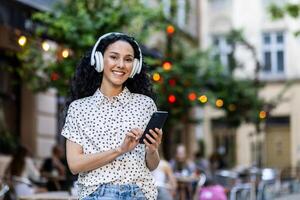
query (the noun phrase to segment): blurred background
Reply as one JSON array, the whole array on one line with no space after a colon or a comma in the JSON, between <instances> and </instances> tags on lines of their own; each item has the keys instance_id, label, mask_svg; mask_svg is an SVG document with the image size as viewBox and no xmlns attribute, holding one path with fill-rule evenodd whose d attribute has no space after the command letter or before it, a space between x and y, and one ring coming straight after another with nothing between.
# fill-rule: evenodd
<instances>
[{"instance_id":1,"label":"blurred background","mask_svg":"<svg viewBox=\"0 0 300 200\"><path fill-rule=\"evenodd\" d=\"M102 34L114 31L127 33L135 37L141 46L157 96L158 109L169 111L170 115L164 130L161 153L168 162L175 158L176 148L180 145L185 146L187 158L195 162L202 158L212 163L215 159L222 160L222 165L214 169L210 166L210 171L225 169L229 170L273 168L284 178L298 179L300 174L300 104L300 62L299 58L300 46L299 0L293 0L123 0L0 0L0 153L4 159L15 152L19 144L26 145L38 163L51 155L51 149L56 144L64 145L64 138L60 136L64 103L68 93L69 82L79 60ZM5 168L3 163L0 171L3 173Z\"/></svg>"}]
</instances>

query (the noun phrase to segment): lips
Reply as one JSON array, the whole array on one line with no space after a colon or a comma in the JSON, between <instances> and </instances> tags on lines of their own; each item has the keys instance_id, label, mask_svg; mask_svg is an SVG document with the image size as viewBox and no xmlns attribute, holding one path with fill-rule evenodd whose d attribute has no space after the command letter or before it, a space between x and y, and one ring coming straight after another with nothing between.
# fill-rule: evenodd
<instances>
[{"instance_id":1,"label":"lips","mask_svg":"<svg viewBox=\"0 0 300 200\"><path fill-rule=\"evenodd\" d=\"M125 75L125 72L121 71L116 71L114 70L112 71L114 75L118 76L122 76Z\"/></svg>"}]
</instances>

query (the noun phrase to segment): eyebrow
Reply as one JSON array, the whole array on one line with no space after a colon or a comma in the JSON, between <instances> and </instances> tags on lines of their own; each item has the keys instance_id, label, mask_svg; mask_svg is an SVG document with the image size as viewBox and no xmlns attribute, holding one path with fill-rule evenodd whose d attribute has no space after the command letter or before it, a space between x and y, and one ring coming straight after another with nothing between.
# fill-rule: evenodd
<instances>
[{"instance_id":1,"label":"eyebrow","mask_svg":"<svg viewBox=\"0 0 300 200\"><path fill-rule=\"evenodd\" d=\"M111 53L119 55L119 53L117 52L111 51L108 53ZM125 56L135 57L133 56L135 55L128 54L126 55Z\"/></svg>"}]
</instances>

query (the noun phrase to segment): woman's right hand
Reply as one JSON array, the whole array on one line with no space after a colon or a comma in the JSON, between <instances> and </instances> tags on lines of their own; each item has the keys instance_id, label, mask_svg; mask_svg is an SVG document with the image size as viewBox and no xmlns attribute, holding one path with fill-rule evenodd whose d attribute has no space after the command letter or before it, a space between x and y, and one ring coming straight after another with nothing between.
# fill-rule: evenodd
<instances>
[{"instance_id":1,"label":"woman's right hand","mask_svg":"<svg viewBox=\"0 0 300 200\"><path fill-rule=\"evenodd\" d=\"M142 135L142 130L138 128L135 128L133 129L127 133L123 142L119 148L122 153L126 153L131 151L139 144L139 140Z\"/></svg>"}]
</instances>

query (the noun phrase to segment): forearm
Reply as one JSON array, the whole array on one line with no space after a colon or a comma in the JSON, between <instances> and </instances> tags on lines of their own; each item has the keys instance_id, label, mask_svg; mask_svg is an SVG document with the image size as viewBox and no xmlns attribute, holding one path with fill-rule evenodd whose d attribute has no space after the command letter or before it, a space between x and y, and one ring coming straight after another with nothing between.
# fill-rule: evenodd
<instances>
[{"instance_id":1,"label":"forearm","mask_svg":"<svg viewBox=\"0 0 300 200\"><path fill-rule=\"evenodd\" d=\"M159 163L160 159L158 151L154 151L153 153L146 153L146 164L150 171L152 171L156 169Z\"/></svg>"},{"instance_id":2,"label":"forearm","mask_svg":"<svg viewBox=\"0 0 300 200\"><path fill-rule=\"evenodd\" d=\"M82 153L75 156L72 156L68 158L68 162L70 169L73 174L76 174L93 170L106 165L110 163L116 159L116 158L122 154L119 150L118 148L114 149L103 152L91 154L84 154Z\"/></svg>"}]
</instances>

